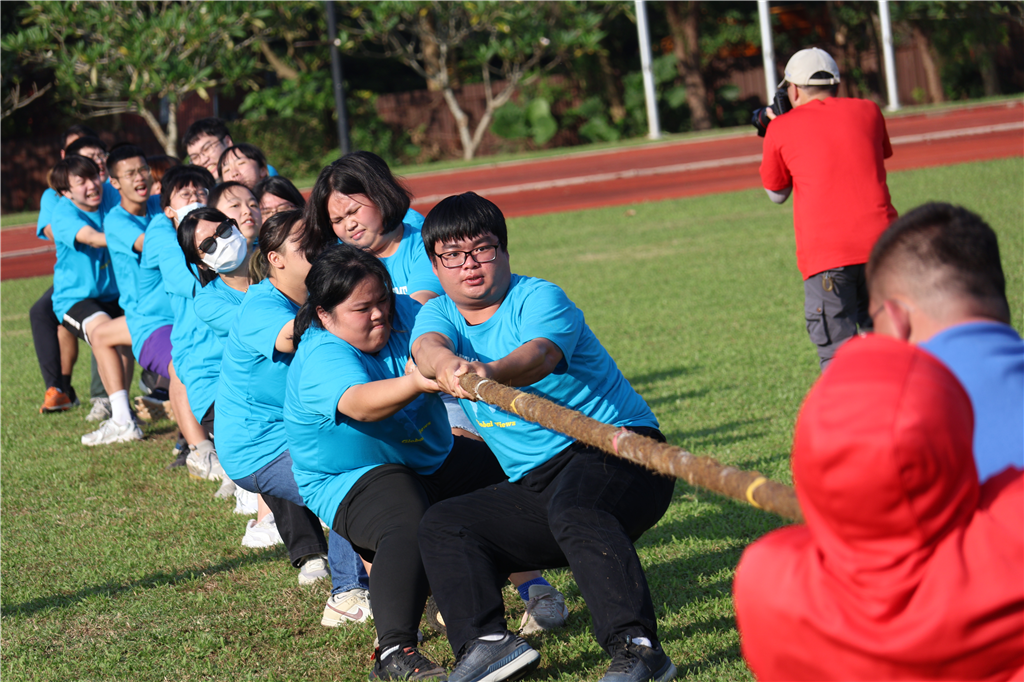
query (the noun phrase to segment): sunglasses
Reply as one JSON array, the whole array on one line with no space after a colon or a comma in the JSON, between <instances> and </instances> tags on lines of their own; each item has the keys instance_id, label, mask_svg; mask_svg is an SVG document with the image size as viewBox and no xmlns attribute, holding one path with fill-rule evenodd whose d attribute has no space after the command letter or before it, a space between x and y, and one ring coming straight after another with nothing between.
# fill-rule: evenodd
<instances>
[{"instance_id":1,"label":"sunglasses","mask_svg":"<svg viewBox=\"0 0 1024 682\"><path fill-rule=\"evenodd\" d=\"M219 224L212 236L205 239L199 244L199 249L204 253L209 255L215 254L217 247L217 238L226 238L231 234L232 228L237 227L235 220L230 218Z\"/></svg>"}]
</instances>

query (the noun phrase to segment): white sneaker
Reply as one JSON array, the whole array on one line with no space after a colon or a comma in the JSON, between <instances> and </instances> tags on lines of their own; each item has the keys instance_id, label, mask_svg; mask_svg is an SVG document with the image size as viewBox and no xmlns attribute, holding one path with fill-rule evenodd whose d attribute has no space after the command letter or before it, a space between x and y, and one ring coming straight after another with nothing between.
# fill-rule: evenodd
<instances>
[{"instance_id":1,"label":"white sneaker","mask_svg":"<svg viewBox=\"0 0 1024 682\"><path fill-rule=\"evenodd\" d=\"M373 617L370 601L369 592L361 587L349 591L331 595L325 606L321 622L322 627L336 627L346 622L363 622Z\"/></svg>"},{"instance_id":2,"label":"white sneaker","mask_svg":"<svg viewBox=\"0 0 1024 682\"><path fill-rule=\"evenodd\" d=\"M131 420L123 424L116 424L112 418L103 421L98 429L81 437L82 445L93 446L133 441L143 439L143 433L135 421Z\"/></svg>"},{"instance_id":3,"label":"white sneaker","mask_svg":"<svg viewBox=\"0 0 1024 682\"><path fill-rule=\"evenodd\" d=\"M237 487L233 480L229 478L224 478L218 489L214 495L214 499L227 499L232 498Z\"/></svg>"},{"instance_id":4,"label":"white sneaker","mask_svg":"<svg viewBox=\"0 0 1024 682\"><path fill-rule=\"evenodd\" d=\"M310 585L322 579L331 577L328 567L326 555L315 555L308 559L301 565L298 576L298 583L301 585Z\"/></svg>"},{"instance_id":5,"label":"white sneaker","mask_svg":"<svg viewBox=\"0 0 1024 682\"><path fill-rule=\"evenodd\" d=\"M93 422L104 421L112 417L112 413L111 406L108 398L92 398L91 401L92 406L89 413L85 417L87 421Z\"/></svg>"},{"instance_id":6,"label":"white sneaker","mask_svg":"<svg viewBox=\"0 0 1024 682\"><path fill-rule=\"evenodd\" d=\"M201 452L190 445L190 451L186 459L186 466L190 476L193 478L204 480L214 480L218 481L226 479L227 476L217 457L215 450L211 450L207 452Z\"/></svg>"},{"instance_id":7,"label":"white sneaker","mask_svg":"<svg viewBox=\"0 0 1024 682\"><path fill-rule=\"evenodd\" d=\"M236 501L234 512L236 514L249 516L257 514L258 508L257 494L244 489L240 487L236 487L234 494Z\"/></svg>"},{"instance_id":8,"label":"white sneaker","mask_svg":"<svg viewBox=\"0 0 1024 682\"><path fill-rule=\"evenodd\" d=\"M271 547L279 544L283 544L283 540L280 535L277 529L273 514L271 513L266 516L260 523L253 519L247 521L246 530L242 540L242 546L253 548L262 548Z\"/></svg>"}]
</instances>

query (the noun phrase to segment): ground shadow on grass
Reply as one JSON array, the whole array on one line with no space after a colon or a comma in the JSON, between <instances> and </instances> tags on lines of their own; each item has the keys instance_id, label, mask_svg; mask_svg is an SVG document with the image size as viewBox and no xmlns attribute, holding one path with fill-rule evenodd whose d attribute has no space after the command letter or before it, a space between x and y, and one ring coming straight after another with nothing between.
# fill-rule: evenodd
<instances>
[{"instance_id":1,"label":"ground shadow on grass","mask_svg":"<svg viewBox=\"0 0 1024 682\"><path fill-rule=\"evenodd\" d=\"M787 484L791 483L791 475L789 470L790 458L790 454L787 450L773 454L767 455L752 459L745 459L740 466L746 470L757 471L771 478Z\"/></svg>"},{"instance_id":2,"label":"ground shadow on grass","mask_svg":"<svg viewBox=\"0 0 1024 682\"><path fill-rule=\"evenodd\" d=\"M80 602L94 596L114 597L140 589L148 589L166 586L175 586L195 580L208 578L218 574L238 569L247 566L276 562L288 557L286 551L281 547L265 551L252 553L215 564L182 569L176 572L156 572L136 580L121 582L109 581L99 585L84 588L74 592L34 599L18 604L3 604L0 610L4 619L17 616L30 616L40 611L55 608L65 608L74 606Z\"/></svg>"},{"instance_id":3,"label":"ground shadow on grass","mask_svg":"<svg viewBox=\"0 0 1024 682\"><path fill-rule=\"evenodd\" d=\"M757 419L736 420L724 423L717 426L684 431L680 430L671 431L665 434L668 442L690 450L711 450L715 448L765 436L767 431L761 430L754 430L749 427L755 424L760 424L771 421L767 417Z\"/></svg>"},{"instance_id":4,"label":"ground shadow on grass","mask_svg":"<svg viewBox=\"0 0 1024 682\"><path fill-rule=\"evenodd\" d=\"M641 374L632 375L625 378L639 393L651 388L655 385L667 380L678 378L696 373L700 369L700 365L681 365L679 366Z\"/></svg>"}]
</instances>

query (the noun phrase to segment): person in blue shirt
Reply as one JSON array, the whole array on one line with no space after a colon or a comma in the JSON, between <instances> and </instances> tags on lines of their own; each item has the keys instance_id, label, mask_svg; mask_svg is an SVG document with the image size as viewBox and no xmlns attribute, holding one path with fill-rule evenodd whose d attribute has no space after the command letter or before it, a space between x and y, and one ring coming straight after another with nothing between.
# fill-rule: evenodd
<instances>
[{"instance_id":1,"label":"person in blue shirt","mask_svg":"<svg viewBox=\"0 0 1024 682\"><path fill-rule=\"evenodd\" d=\"M497 205L471 192L444 199L426 216L422 237L446 296L427 301L413 328L413 356L424 377L435 379L442 390L458 397L510 480L432 506L423 517L418 537L425 568L458 662L449 680L506 680L538 665L539 653L507 630L500 587L502 575L529 567L569 567L592 616L596 640L613 658L604 682L672 679L676 669L658 642L656 617L651 595L633 542L660 519L670 503L675 481L482 403L462 390L458 377L468 372L543 396L594 419L663 441L656 418L587 326L582 313L555 284L511 273L505 220Z\"/></svg>"},{"instance_id":2,"label":"person in blue shirt","mask_svg":"<svg viewBox=\"0 0 1024 682\"><path fill-rule=\"evenodd\" d=\"M261 212L264 218L268 218L279 211L302 209L307 202L301 193L290 180L282 176L271 176L263 179L253 188L253 192L260 204Z\"/></svg>"},{"instance_id":3,"label":"person in blue shirt","mask_svg":"<svg viewBox=\"0 0 1024 682\"><path fill-rule=\"evenodd\" d=\"M444 679L444 670L417 651L417 629L429 590L415 535L421 518L429 504L503 480L504 474L483 442L452 435L436 383L423 377L409 360L410 333L420 305L409 297L394 294L389 275L380 260L363 250L342 244L330 247L316 260L307 277L308 297L296 317L294 333L300 342L289 372L285 406L285 421L296 480L305 502L373 564L369 582L379 645L370 679Z\"/></svg>"},{"instance_id":4,"label":"person in blue shirt","mask_svg":"<svg viewBox=\"0 0 1024 682\"><path fill-rule=\"evenodd\" d=\"M263 495L269 505L272 497L282 499L282 512L275 512L275 520L293 565L300 569L299 584L308 584L327 576L327 545L317 516L305 506L291 470L291 458L283 418L285 383L294 348L292 333L295 314L306 298L304 278L310 268L297 244L299 212L280 213L261 228L259 240L264 279L249 286L237 310L237 314L224 346L216 401L215 428L219 461L227 474L239 487ZM246 241L233 220L213 208L195 210L181 225L179 243L204 265L204 270L235 272L248 255ZM186 237L190 232L197 241L189 245Z\"/></svg>"},{"instance_id":5,"label":"person in blue shirt","mask_svg":"<svg viewBox=\"0 0 1024 682\"><path fill-rule=\"evenodd\" d=\"M98 167L91 159L70 155L55 166L50 176L52 186L69 201L59 202L52 216L51 226L57 247L57 263L55 267L53 303L54 313L68 330L91 345L101 374L108 386L127 386L130 382L135 363L129 346L109 346L96 336L99 329L108 321L122 316L123 312L117 303L118 291L103 229L103 219L120 201L116 193L105 194ZM101 423L100 429L82 437L84 446L142 439L142 434L130 410L126 392L122 391L111 400L112 417Z\"/></svg>"},{"instance_id":6,"label":"person in blue shirt","mask_svg":"<svg viewBox=\"0 0 1024 682\"><path fill-rule=\"evenodd\" d=\"M193 463L188 472L194 477L220 480L225 477L216 459L216 451L211 437L213 422L213 407L220 366L211 367L202 358L212 351L219 352L221 345L212 331L195 317L193 297L197 284L189 271L177 242L176 225L193 209L205 205L208 194L214 183L212 176L199 166L174 166L164 176L160 198L162 214L154 217L147 228L138 275L140 288L148 290L161 285L169 297L174 318L170 340L172 347L171 377L169 391L171 404L180 430L188 446L170 466L187 466L190 456ZM229 495L230 491L225 487L221 495Z\"/></svg>"},{"instance_id":7,"label":"person in blue shirt","mask_svg":"<svg viewBox=\"0 0 1024 682\"><path fill-rule=\"evenodd\" d=\"M245 143L240 143L223 151L218 163L218 171L222 182L238 182L253 190L257 184L268 176L268 168L265 156L259 148L253 145Z\"/></svg>"},{"instance_id":8,"label":"person in blue shirt","mask_svg":"<svg viewBox=\"0 0 1024 682\"><path fill-rule=\"evenodd\" d=\"M52 284L30 309L29 315L33 341L41 373L46 389L40 413L49 413L66 411L79 403L71 380L73 368L78 356L78 339L64 328L54 314L52 302L53 289ZM42 194L37 222L37 237L43 241L54 242L50 221L53 210L62 198L56 191L48 187ZM93 356L91 363L93 379L91 387L92 409L87 417L88 421L101 421L109 416L109 405ZM65 158L69 146L80 138L87 137L98 140L98 133L85 125L73 125L63 133L60 157ZM106 147L77 148L77 154L91 158L103 169L100 163L105 157Z\"/></svg>"},{"instance_id":9,"label":"person in blue shirt","mask_svg":"<svg viewBox=\"0 0 1024 682\"><path fill-rule=\"evenodd\" d=\"M866 271L875 332L917 344L935 356L953 372L966 390L974 412L973 452L980 483L1010 467L1024 468L1024 340L1010 324L1010 311L1005 290L1006 285L996 234L980 216L964 208L937 202L919 206L894 222L875 243Z\"/></svg>"},{"instance_id":10,"label":"person in blue shirt","mask_svg":"<svg viewBox=\"0 0 1024 682\"><path fill-rule=\"evenodd\" d=\"M125 314L98 325L91 335L94 354L101 355L126 347L143 368L169 380L171 355L170 339L172 316L169 299L161 286L152 286L147 290L141 289L138 282L139 266L146 230L152 217L159 213L159 198L151 195L152 181L144 153L134 145L122 145L114 150L108 160L114 186L120 196L120 203L105 216L104 231L119 291L118 303ZM121 413L128 409L128 377L119 372L101 374L114 412ZM101 444L113 432L111 426L104 422L95 438L86 437Z\"/></svg>"},{"instance_id":11,"label":"person in blue shirt","mask_svg":"<svg viewBox=\"0 0 1024 682\"><path fill-rule=\"evenodd\" d=\"M225 150L236 145L226 124L221 118L211 117L198 120L191 124L183 136L182 143L189 157L190 164L205 167L215 178L218 173L218 161ZM279 173L273 166L267 165L268 176L274 176Z\"/></svg>"},{"instance_id":12,"label":"person in blue shirt","mask_svg":"<svg viewBox=\"0 0 1024 682\"><path fill-rule=\"evenodd\" d=\"M306 228L302 244L312 260L327 247L340 241L369 251L384 261L392 278L396 293L405 294L422 303L443 293L424 250L420 232L423 216L410 209L410 193L393 175L383 158L369 152L360 151L347 154L322 170L311 192L305 211Z\"/></svg>"}]
</instances>

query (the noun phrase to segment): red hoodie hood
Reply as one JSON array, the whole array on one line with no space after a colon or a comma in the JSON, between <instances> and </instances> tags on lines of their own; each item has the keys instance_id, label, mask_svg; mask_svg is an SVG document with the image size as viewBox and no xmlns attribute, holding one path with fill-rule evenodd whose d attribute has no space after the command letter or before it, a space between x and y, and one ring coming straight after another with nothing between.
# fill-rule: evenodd
<instances>
[{"instance_id":1,"label":"red hoodie hood","mask_svg":"<svg viewBox=\"0 0 1024 682\"><path fill-rule=\"evenodd\" d=\"M912 346L880 336L848 342L809 394L797 422L792 459L794 482L807 524L780 530L750 546L740 562L735 583L736 610L746 659L757 676L764 679L1005 679L1021 675L1024 664L1024 481L1019 470L1010 470L979 487L972 452L973 418L969 398L953 375L935 358Z\"/></svg>"}]
</instances>

